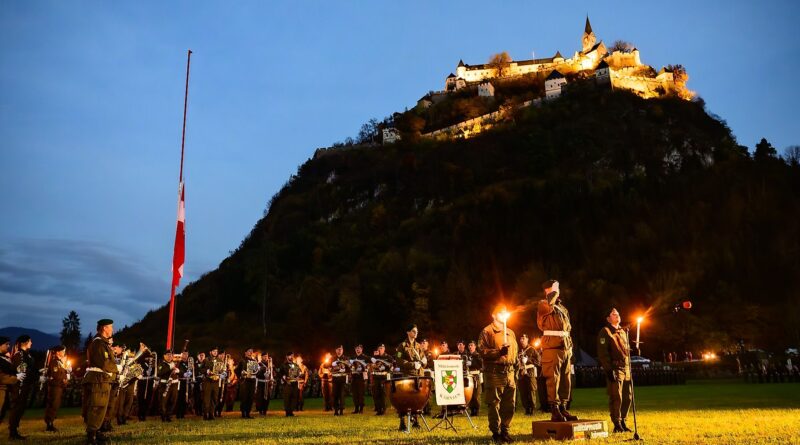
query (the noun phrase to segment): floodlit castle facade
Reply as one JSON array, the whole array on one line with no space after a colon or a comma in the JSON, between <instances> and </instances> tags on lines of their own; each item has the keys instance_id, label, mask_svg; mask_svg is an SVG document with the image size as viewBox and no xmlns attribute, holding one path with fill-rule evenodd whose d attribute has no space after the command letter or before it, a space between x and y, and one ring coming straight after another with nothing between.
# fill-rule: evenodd
<instances>
[{"instance_id":1,"label":"floodlit castle facade","mask_svg":"<svg viewBox=\"0 0 800 445\"><path fill-rule=\"evenodd\" d=\"M627 89L646 99L671 94L687 99L694 95L684 87L687 77L683 71L676 73L666 68L657 72L651 67L642 63L638 49L609 51L603 42L598 41L587 16L584 32L581 38L581 51L575 51L572 57L564 58L559 51L552 57L503 63L501 68L496 64L469 65L459 60L455 73L451 73L445 80L445 92L451 92L492 79L507 78L526 75L542 75L545 79L545 99L552 99L561 95L561 87L567 83L567 75L581 72L594 74L598 83L610 84L614 88Z\"/></svg>"}]
</instances>

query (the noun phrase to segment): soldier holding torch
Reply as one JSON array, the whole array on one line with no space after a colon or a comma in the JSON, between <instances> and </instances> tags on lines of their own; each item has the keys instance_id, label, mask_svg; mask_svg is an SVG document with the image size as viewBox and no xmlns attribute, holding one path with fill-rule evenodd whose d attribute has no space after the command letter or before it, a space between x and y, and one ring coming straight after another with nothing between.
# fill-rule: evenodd
<instances>
[{"instance_id":1,"label":"soldier holding torch","mask_svg":"<svg viewBox=\"0 0 800 445\"><path fill-rule=\"evenodd\" d=\"M478 347L484 362L485 383L484 394L488 409L488 416L489 428L492 433L492 438L495 443L512 443L514 439L510 438L510 427L515 409L516 391L515 368L518 352L518 346L514 332L507 327L507 321L510 315L504 305L497 305L492 313L493 321L483 329L479 335Z\"/></svg>"}]
</instances>

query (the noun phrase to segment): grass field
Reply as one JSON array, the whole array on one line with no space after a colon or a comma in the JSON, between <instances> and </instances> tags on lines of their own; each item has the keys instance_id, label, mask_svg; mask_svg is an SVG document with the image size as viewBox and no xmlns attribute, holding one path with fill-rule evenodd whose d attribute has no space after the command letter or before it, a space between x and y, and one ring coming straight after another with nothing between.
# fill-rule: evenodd
<instances>
[{"instance_id":1,"label":"grass field","mask_svg":"<svg viewBox=\"0 0 800 445\"><path fill-rule=\"evenodd\" d=\"M648 443L669 444L800 444L800 384L774 384L750 385L726 381L696 382L681 386L643 387L636 389L640 436ZM167 443L182 444L359 444L419 444L490 443L485 410L474 420L478 428L473 430L462 416L454 420L459 432L436 430L432 432L414 431L409 435L395 431L399 420L390 412L379 418L372 414L370 401L364 415L350 415L351 403L344 417L335 417L321 410L321 399L306 400L306 410L293 418L283 418L280 401L271 401L268 417L249 420L239 418L238 412L226 413L227 418L211 422L205 422L194 417L166 424L155 418L140 423L134 420L127 425L115 428L112 434L114 443L149 444ZM56 433L45 433L41 409L27 411L21 426L21 432L29 437L28 443L69 444L82 443L85 436L82 422L77 409L64 410L56 424L60 431ZM579 389L575 391L572 413L582 418L607 420L606 399L604 389ZM539 412L533 417L521 415L519 410L512 423L512 435L518 443L534 443L531 434L531 420L545 420L545 415ZM631 433L593 441L599 443L619 444L630 438ZM7 443L7 424L3 422L0 443ZM633 419L629 418L629 426L633 427Z\"/></svg>"}]
</instances>

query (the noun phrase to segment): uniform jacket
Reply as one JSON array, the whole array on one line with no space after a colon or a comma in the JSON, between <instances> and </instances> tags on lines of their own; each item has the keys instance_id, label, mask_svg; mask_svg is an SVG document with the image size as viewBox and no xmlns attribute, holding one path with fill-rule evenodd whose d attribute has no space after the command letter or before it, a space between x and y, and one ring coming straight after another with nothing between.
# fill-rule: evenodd
<instances>
[{"instance_id":1,"label":"uniform jacket","mask_svg":"<svg viewBox=\"0 0 800 445\"><path fill-rule=\"evenodd\" d=\"M60 360L52 354L47 371L48 385L54 386L58 386L63 388L67 386L68 378L67 379L68 374L65 363Z\"/></svg>"},{"instance_id":2,"label":"uniform jacket","mask_svg":"<svg viewBox=\"0 0 800 445\"><path fill-rule=\"evenodd\" d=\"M16 370L25 369L26 378L20 383L24 386L31 385L37 380L38 373L35 369L35 362L29 351L25 350L18 350L12 357L12 364Z\"/></svg>"},{"instance_id":3,"label":"uniform jacket","mask_svg":"<svg viewBox=\"0 0 800 445\"><path fill-rule=\"evenodd\" d=\"M544 299L538 303L537 318L537 324L539 329L543 331L565 331L569 333L571 330L571 325L567 309L558 301L555 304L551 305L548 300ZM570 350L572 347L572 341L569 334L565 337L560 337L544 335L541 339L541 345L542 349L563 349Z\"/></svg>"},{"instance_id":4,"label":"uniform jacket","mask_svg":"<svg viewBox=\"0 0 800 445\"><path fill-rule=\"evenodd\" d=\"M83 383L110 383L117 380L118 368L115 359L113 351L108 340L97 334L92 340L87 350L87 367L98 368L105 372L86 372L83 379Z\"/></svg>"},{"instance_id":5,"label":"uniform jacket","mask_svg":"<svg viewBox=\"0 0 800 445\"><path fill-rule=\"evenodd\" d=\"M538 350L529 344L526 348L520 351L519 358L520 375L526 375L533 378L535 374L535 366L541 366L541 356Z\"/></svg>"},{"instance_id":6,"label":"uniform jacket","mask_svg":"<svg viewBox=\"0 0 800 445\"><path fill-rule=\"evenodd\" d=\"M340 356L336 356L332 357L331 362L331 369L333 377L342 377L350 373L350 365L349 358L343 354Z\"/></svg>"},{"instance_id":7,"label":"uniform jacket","mask_svg":"<svg viewBox=\"0 0 800 445\"><path fill-rule=\"evenodd\" d=\"M406 340L397 346L395 354L396 360L396 364L404 375L422 375L422 358L426 356L418 342ZM420 370L415 369L415 362L420 362Z\"/></svg>"},{"instance_id":8,"label":"uniform jacket","mask_svg":"<svg viewBox=\"0 0 800 445\"><path fill-rule=\"evenodd\" d=\"M484 361L484 367L489 364L504 365L515 365L518 353L518 347L515 334L511 329L507 329L507 336L504 342L503 338L504 330L501 326L499 329L495 328L493 323L489 323L482 331L479 336L478 349ZM503 344L509 344L508 353L504 356L499 355Z\"/></svg>"},{"instance_id":9,"label":"uniform jacket","mask_svg":"<svg viewBox=\"0 0 800 445\"><path fill-rule=\"evenodd\" d=\"M612 371L622 370L628 372L630 371L630 350L626 331L620 327L616 328L607 323L599 332L597 340L597 350L599 360L603 369L607 371L614 370Z\"/></svg>"},{"instance_id":10,"label":"uniform jacket","mask_svg":"<svg viewBox=\"0 0 800 445\"><path fill-rule=\"evenodd\" d=\"M351 358L351 372L354 378L363 379L364 373L368 371L368 366L370 363L369 357L363 354L361 354Z\"/></svg>"}]
</instances>

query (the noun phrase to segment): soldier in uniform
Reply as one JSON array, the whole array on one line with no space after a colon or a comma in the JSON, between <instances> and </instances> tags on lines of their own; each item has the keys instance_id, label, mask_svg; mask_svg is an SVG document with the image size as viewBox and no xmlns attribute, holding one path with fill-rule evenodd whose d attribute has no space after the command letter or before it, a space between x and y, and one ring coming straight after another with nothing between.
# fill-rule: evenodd
<instances>
[{"instance_id":1,"label":"soldier in uniform","mask_svg":"<svg viewBox=\"0 0 800 445\"><path fill-rule=\"evenodd\" d=\"M87 350L88 365L83 378L84 393L87 402L85 419L88 444L94 444L98 442L105 443L106 437L99 430L107 413L111 389L111 383L117 380L118 370L110 343L113 332L113 321L109 319L102 319L97 322L97 334L92 340Z\"/></svg>"},{"instance_id":2,"label":"soldier in uniform","mask_svg":"<svg viewBox=\"0 0 800 445\"><path fill-rule=\"evenodd\" d=\"M332 411L332 379L331 360L331 356L328 352L318 370L318 375L321 381L321 389L324 402L324 411Z\"/></svg>"},{"instance_id":3,"label":"soldier in uniform","mask_svg":"<svg viewBox=\"0 0 800 445\"><path fill-rule=\"evenodd\" d=\"M568 310L561 303L559 283L555 280L548 280L542 284L545 298L538 303L537 314L537 324L543 335L541 340L542 350L542 370L546 380L547 391L551 414L551 421L563 422L577 420L577 417L568 412L566 406L571 396L571 375L572 341L570 336L571 326Z\"/></svg>"},{"instance_id":4,"label":"soldier in uniform","mask_svg":"<svg viewBox=\"0 0 800 445\"><path fill-rule=\"evenodd\" d=\"M511 443L510 428L515 409L516 384L514 375L518 349L516 337L512 330L505 328L499 314L507 311L504 305L497 305L492 313L493 321L483 329L479 336L478 346L484 361L485 383L485 400L488 406L488 420L493 440L497 443Z\"/></svg>"},{"instance_id":5,"label":"soldier in uniform","mask_svg":"<svg viewBox=\"0 0 800 445\"><path fill-rule=\"evenodd\" d=\"M235 363L233 357L226 353L226 374L227 378L225 381L223 388L223 394L224 408L227 413L233 411L233 407L237 396L238 378L237 374L235 372ZM223 407L221 404L218 408L218 416L221 416L221 412Z\"/></svg>"},{"instance_id":6,"label":"soldier in uniform","mask_svg":"<svg viewBox=\"0 0 800 445\"><path fill-rule=\"evenodd\" d=\"M364 400L368 370L369 357L363 354L363 347L360 343L354 349L356 355L350 359L351 388L354 406L353 414L363 413L364 404Z\"/></svg>"},{"instance_id":7,"label":"soldier in uniform","mask_svg":"<svg viewBox=\"0 0 800 445\"><path fill-rule=\"evenodd\" d=\"M177 393L179 381L178 378L180 370L174 361L172 351L168 350L164 352L163 361L158 365L157 376L159 379L158 394L160 398L160 413L162 422L172 422L171 418L175 408L177 400Z\"/></svg>"},{"instance_id":8,"label":"soldier in uniform","mask_svg":"<svg viewBox=\"0 0 800 445\"><path fill-rule=\"evenodd\" d=\"M9 354L11 345L8 337L0 337L0 410L1 412L7 400L11 400L11 393L15 392L16 386L18 382L16 369L12 363ZM0 422L2 421L3 415L0 413Z\"/></svg>"},{"instance_id":9,"label":"soldier in uniform","mask_svg":"<svg viewBox=\"0 0 800 445\"><path fill-rule=\"evenodd\" d=\"M175 411L176 419L183 419L189 407L189 385L191 374L188 364L189 355L188 351L183 351L175 363L178 370L178 383L176 407Z\"/></svg>"},{"instance_id":10,"label":"soldier in uniform","mask_svg":"<svg viewBox=\"0 0 800 445\"><path fill-rule=\"evenodd\" d=\"M123 361L123 355L126 349L123 344L115 344L112 337L110 340L115 362L117 369L117 378L111 382L111 390L110 392L108 406L104 420L99 431L105 433L111 432L112 430L111 420L116 417L118 409L118 403L117 403L119 392L120 382L122 377Z\"/></svg>"},{"instance_id":11,"label":"soldier in uniform","mask_svg":"<svg viewBox=\"0 0 800 445\"><path fill-rule=\"evenodd\" d=\"M334 415L339 416L343 415L344 405L344 399L345 387L349 379L349 359L343 355L344 348L340 344L336 349L336 355L331 363L332 377L332 392Z\"/></svg>"},{"instance_id":12,"label":"soldier in uniform","mask_svg":"<svg viewBox=\"0 0 800 445\"><path fill-rule=\"evenodd\" d=\"M295 362L300 369L300 373L298 381L298 398L297 402L296 411L303 411L304 405L304 393L306 389L309 379L309 374L308 367L303 363L303 359L301 354L296 354L295 358Z\"/></svg>"},{"instance_id":13,"label":"soldier in uniform","mask_svg":"<svg viewBox=\"0 0 800 445\"><path fill-rule=\"evenodd\" d=\"M149 410L152 405L154 396L154 386L155 374L154 357L151 352L147 357L140 357L139 362L143 370L142 375L138 377L136 384L137 409L137 413L139 421L145 421Z\"/></svg>"},{"instance_id":14,"label":"soldier in uniform","mask_svg":"<svg viewBox=\"0 0 800 445\"><path fill-rule=\"evenodd\" d=\"M271 387L273 383L273 374L272 361L269 355L265 353L261 356L261 360L259 363L259 370L256 376L256 407L260 415L266 415L268 410L271 393Z\"/></svg>"},{"instance_id":15,"label":"soldier in uniform","mask_svg":"<svg viewBox=\"0 0 800 445\"><path fill-rule=\"evenodd\" d=\"M250 414L252 408L255 391L256 381L256 376L258 368L258 363L253 354L253 348L248 348L245 352L245 356L239 363L236 369L236 373L239 378L239 394L241 418L251 419L253 418Z\"/></svg>"},{"instance_id":16,"label":"soldier in uniform","mask_svg":"<svg viewBox=\"0 0 800 445\"><path fill-rule=\"evenodd\" d=\"M626 417L632 401L631 392L632 387L630 359L630 349L628 336L625 330L620 326L621 316L616 309L612 307L606 319L607 323L599 332L597 345L599 361L605 373L609 400L609 406L610 416L614 426L613 433L631 432L625 423Z\"/></svg>"},{"instance_id":17,"label":"soldier in uniform","mask_svg":"<svg viewBox=\"0 0 800 445\"><path fill-rule=\"evenodd\" d=\"M47 386L44 421L46 425L46 431L53 432L57 431L54 425L58 410L61 405L63 393L71 376L71 368L66 359L66 349L62 344L52 349L49 363L46 363L46 375L43 377Z\"/></svg>"},{"instance_id":18,"label":"soldier in uniform","mask_svg":"<svg viewBox=\"0 0 800 445\"><path fill-rule=\"evenodd\" d=\"M207 375L205 364L206 353L202 352L199 352L196 357L195 366L195 371L193 375L192 388L193 406L195 415L199 415L202 413L205 420L205 412L203 408L203 399L202 390L203 382Z\"/></svg>"},{"instance_id":19,"label":"soldier in uniform","mask_svg":"<svg viewBox=\"0 0 800 445\"><path fill-rule=\"evenodd\" d=\"M471 378L473 386L473 396L469 403L470 415L473 416L478 416L482 391L482 386L483 376L482 372L483 366L483 361L480 355L477 351L477 346L475 341L470 341L468 344L468 349L465 357L465 361L470 379Z\"/></svg>"},{"instance_id":20,"label":"soldier in uniform","mask_svg":"<svg viewBox=\"0 0 800 445\"><path fill-rule=\"evenodd\" d=\"M12 440L24 440L26 437L19 434L18 429L21 419L27 406L30 395L37 378L35 374L35 362L29 351L32 345L32 341L29 335L20 335L15 342L15 351L11 359L12 365L16 370L17 384L10 389L11 393L9 411L9 438Z\"/></svg>"},{"instance_id":21,"label":"soldier in uniform","mask_svg":"<svg viewBox=\"0 0 800 445\"><path fill-rule=\"evenodd\" d=\"M442 340L440 343L438 355L443 355L450 354L449 346L447 342L447 341Z\"/></svg>"},{"instance_id":22,"label":"soldier in uniform","mask_svg":"<svg viewBox=\"0 0 800 445\"><path fill-rule=\"evenodd\" d=\"M385 391L384 384L390 376L393 365L392 357L386 354L385 348L385 344L379 344L375 354L371 359L370 374L373 399L375 406L376 415L384 415L386 410Z\"/></svg>"},{"instance_id":23,"label":"soldier in uniform","mask_svg":"<svg viewBox=\"0 0 800 445\"><path fill-rule=\"evenodd\" d=\"M518 359L518 386L520 393L522 403L526 415L532 415L536 408L537 398L537 367L541 362L541 358L538 350L533 347L529 342L529 338L526 334L522 334L520 338L520 351Z\"/></svg>"},{"instance_id":24,"label":"soldier in uniform","mask_svg":"<svg viewBox=\"0 0 800 445\"><path fill-rule=\"evenodd\" d=\"M283 382L283 396L285 415L287 417L295 416L293 412L297 404L299 390L300 368L295 362L293 353L289 352L281 368L281 378Z\"/></svg>"},{"instance_id":25,"label":"soldier in uniform","mask_svg":"<svg viewBox=\"0 0 800 445\"><path fill-rule=\"evenodd\" d=\"M209 356L205 359L203 367L205 370L206 376L203 381L202 387L203 397L203 406L204 420L213 420L216 412L216 407L219 402L220 396L221 380L223 377L225 366L223 359L218 356L218 348L214 347L209 351Z\"/></svg>"},{"instance_id":26,"label":"soldier in uniform","mask_svg":"<svg viewBox=\"0 0 800 445\"><path fill-rule=\"evenodd\" d=\"M128 377L134 364L132 355L134 351L128 351L123 353L123 370L122 377L118 391L116 413L117 425L123 425L127 423L127 419L132 407L135 396L136 381Z\"/></svg>"},{"instance_id":27,"label":"soldier in uniform","mask_svg":"<svg viewBox=\"0 0 800 445\"><path fill-rule=\"evenodd\" d=\"M404 376L419 376L423 375L423 370L428 362L421 344L416 341L418 334L418 327L414 324L410 324L406 332L407 336L405 340L397 346L395 351L396 365ZM399 430L404 432L407 428L404 413L398 413L400 419ZM416 428L420 428L416 415L412 415L412 426Z\"/></svg>"},{"instance_id":28,"label":"soldier in uniform","mask_svg":"<svg viewBox=\"0 0 800 445\"><path fill-rule=\"evenodd\" d=\"M429 342L426 338L422 338L419 343L424 354L423 365L421 375L429 377L433 377L434 365L434 359L436 358L433 353L429 348ZM432 411L432 406L435 400L435 395L432 393L435 392L435 385L431 387L432 394L422 412L426 415L430 415Z\"/></svg>"}]
</instances>

